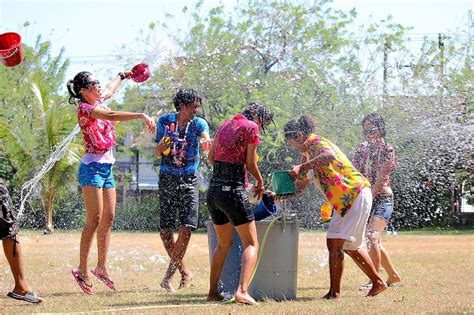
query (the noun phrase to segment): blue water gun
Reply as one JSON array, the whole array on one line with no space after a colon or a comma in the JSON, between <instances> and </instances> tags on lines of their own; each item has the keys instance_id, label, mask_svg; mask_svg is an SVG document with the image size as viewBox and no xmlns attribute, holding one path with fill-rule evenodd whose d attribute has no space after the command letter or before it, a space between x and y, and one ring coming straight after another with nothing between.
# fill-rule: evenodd
<instances>
[{"instance_id":1,"label":"blue water gun","mask_svg":"<svg viewBox=\"0 0 474 315\"><path fill-rule=\"evenodd\" d=\"M175 129L175 124L171 122L170 126L165 126L164 138L164 142L167 144L171 144L170 143L175 141L178 140L179 136L179 132L176 132ZM163 151L164 156L168 156L171 151L171 147L170 147Z\"/></svg>"}]
</instances>

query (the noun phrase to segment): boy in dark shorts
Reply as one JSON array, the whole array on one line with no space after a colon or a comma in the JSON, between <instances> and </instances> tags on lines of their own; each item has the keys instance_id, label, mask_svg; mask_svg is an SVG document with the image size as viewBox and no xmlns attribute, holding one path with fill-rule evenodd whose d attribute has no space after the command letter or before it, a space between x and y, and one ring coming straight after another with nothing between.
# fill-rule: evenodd
<instances>
[{"instance_id":1,"label":"boy in dark shorts","mask_svg":"<svg viewBox=\"0 0 474 315\"><path fill-rule=\"evenodd\" d=\"M0 180L0 198L1 202L0 225L0 238L2 241L5 255L9 264L14 278L15 284L13 291L9 292L7 295L12 298L36 304L42 302L42 300L31 288L27 282L25 277L23 263L22 249L17 235L19 231L19 224L17 220L16 212L13 207L11 199L7 188L2 180Z\"/></svg>"},{"instance_id":2,"label":"boy in dark shorts","mask_svg":"<svg viewBox=\"0 0 474 315\"><path fill-rule=\"evenodd\" d=\"M165 248L171 260L160 286L170 293L176 292L171 283L172 278L177 269L181 274L180 288L184 288L189 286L193 275L186 267L183 260L191 235L191 231L197 228L198 220L199 193L196 173L199 165L199 145L202 141L204 151L210 147L209 127L207 121L195 115L201 110L201 98L196 91L189 89L182 89L177 92L173 100L177 112L161 116L158 121L156 139L157 144L155 153L157 158L161 160L159 180L160 218L160 235ZM178 237L175 243L173 234L175 227L177 210L179 214L179 220L180 224ZM172 137L168 132L173 132Z\"/></svg>"}]
</instances>

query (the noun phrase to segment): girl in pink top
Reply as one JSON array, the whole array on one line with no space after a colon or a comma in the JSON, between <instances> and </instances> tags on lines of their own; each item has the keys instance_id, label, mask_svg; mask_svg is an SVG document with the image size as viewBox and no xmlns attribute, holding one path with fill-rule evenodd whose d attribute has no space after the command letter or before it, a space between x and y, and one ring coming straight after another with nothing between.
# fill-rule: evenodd
<instances>
[{"instance_id":1,"label":"girl in pink top","mask_svg":"<svg viewBox=\"0 0 474 315\"><path fill-rule=\"evenodd\" d=\"M218 290L218 284L229 249L232 244L234 226L239 235L243 246L240 281L235 296L235 302L256 305L256 301L248 294L249 282L256 263L258 248L255 220L245 189L247 171L255 178L256 182L254 192L260 200L264 191L263 179L257 165L257 147L259 143L259 130L272 122L273 114L266 106L260 104L252 103L247 106L242 115L237 115L223 123L216 135L208 156L209 161L213 164L213 174L207 196L208 208L217 236L217 245L212 257L210 279L210 286L207 301L216 301L222 299Z\"/></svg>"},{"instance_id":2,"label":"girl in pink top","mask_svg":"<svg viewBox=\"0 0 474 315\"><path fill-rule=\"evenodd\" d=\"M80 246L80 262L78 268L73 268L71 272L80 288L87 294L94 294L87 264L88 256L91 246L94 233L97 232L98 259L97 266L90 272L111 289L115 290L114 283L110 280L107 262L107 254L109 249L111 229L115 217L116 196L115 185L112 170L112 166L115 161L112 152L112 147L117 143L114 130L115 122L136 119L142 119L150 132L155 133L155 121L143 113L138 113L114 111L105 106L103 102L112 96L122 81L129 76L130 72L120 73L103 89L98 80L89 72L81 72L66 84L70 95L69 103L78 105L78 120L85 143L85 154L79 167L79 181L82 189L86 213L86 222L82 232Z\"/></svg>"}]
</instances>

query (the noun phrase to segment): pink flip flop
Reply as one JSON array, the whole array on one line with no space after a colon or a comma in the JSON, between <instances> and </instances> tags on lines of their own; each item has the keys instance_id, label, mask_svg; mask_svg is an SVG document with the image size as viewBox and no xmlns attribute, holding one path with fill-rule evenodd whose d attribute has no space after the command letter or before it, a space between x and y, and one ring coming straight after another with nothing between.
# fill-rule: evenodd
<instances>
[{"instance_id":1,"label":"pink flip flop","mask_svg":"<svg viewBox=\"0 0 474 315\"><path fill-rule=\"evenodd\" d=\"M105 275L101 275L100 273L95 270L97 269L91 269L91 273L95 276L109 288L115 291L116 291L116 289L113 281Z\"/></svg>"},{"instance_id":2,"label":"pink flip flop","mask_svg":"<svg viewBox=\"0 0 474 315\"><path fill-rule=\"evenodd\" d=\"M79 286L83 291L85 293L89 295L93 295L92 283L91 285L87 284L85 280L80 276L80 273L78 269L77 268L73 268L71 271L71 273Z\"/></svg>"}]
</instances>

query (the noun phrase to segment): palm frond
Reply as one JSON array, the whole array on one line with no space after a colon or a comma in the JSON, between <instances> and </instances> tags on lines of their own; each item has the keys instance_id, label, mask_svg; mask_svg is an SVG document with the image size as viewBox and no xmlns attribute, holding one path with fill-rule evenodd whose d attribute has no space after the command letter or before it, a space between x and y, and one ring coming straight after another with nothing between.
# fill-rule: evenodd
<instances>
[{"instance_id":1,"label":"palm frond","mask_svg":"<svg viewBox=\"0 0 474 315\"><path fill-rule=\"evenodd\" d=\"M18 176L22 179L32 166L34 158L33 158L32 154L18 135L13 129L2 121L0 121L0 143L2 150L6 155L12 159L12 163L18 171Z\"/></svg>"}]
</instances>

